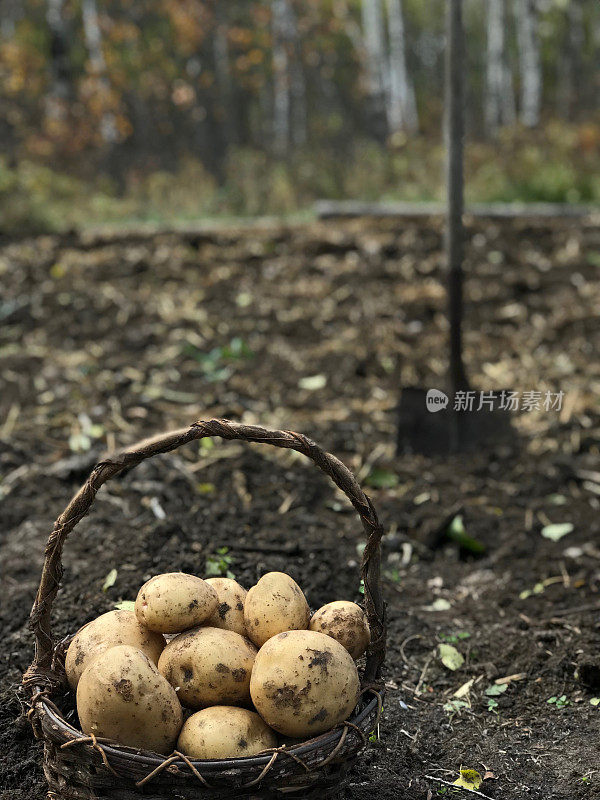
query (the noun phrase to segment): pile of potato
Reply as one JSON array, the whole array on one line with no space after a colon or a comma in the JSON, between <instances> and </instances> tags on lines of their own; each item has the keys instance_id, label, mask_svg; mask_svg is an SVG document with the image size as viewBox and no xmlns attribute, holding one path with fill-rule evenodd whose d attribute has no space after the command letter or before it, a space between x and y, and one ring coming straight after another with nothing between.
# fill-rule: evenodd
<instances>
[{"instance_id":1,"label":"pile of potato","mask_svg":"<svg viewBox=\"0 0 600 800\"><path fill-rule=\"evenodd\" d=\"M312 617L304 594L295 581L285 573L268 572L248 592L231 578L204 579L180 572L155 576L140 588L133 611L117 610L104 614L81 628L72 640L66 654L65 666L69 684L76 693L79 719L83 732L110 739L126 746L167 754L175 749L194 759L219 759L253 755L278 745L277 734L294 738L309 738L331 728L351 715L359 696L359 678L355 662L364 652L371 636L363 609L351 602L337 601L323 606Z\"/></svg>"}]
</instances>

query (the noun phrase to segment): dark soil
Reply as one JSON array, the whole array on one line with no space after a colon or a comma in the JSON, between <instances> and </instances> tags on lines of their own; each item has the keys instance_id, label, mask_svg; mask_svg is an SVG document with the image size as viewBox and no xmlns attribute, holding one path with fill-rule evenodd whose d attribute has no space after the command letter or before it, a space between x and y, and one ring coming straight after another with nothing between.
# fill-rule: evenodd
<instances>
[{"instance_id":1,"label":"dark soil","mask_svg":"<svg viewBox=\"0 0 600 800\"><path fill-rule=\"evenodd\" d=\"M600 337L600 229L589 222L476 223L468 232L466 359L474 388L565 392L561 411L512 413L514 438L461 457L394 456L395 418L399 386L443 387L446 336L440 226L437 221L388 221L136 236L44 238L4 245L0 251L0 479L2 744L1 800L41 800L45 795L40 749L20 715L17 685L33 654L27 620L39 576L44 546L53 521L102 453L166 428L217 415L304 432L342 458L364 480L390 487L369 489L387 531L384 553L385 587L389 613L388 690L379 741L371 746L352 773L344 798L465 797L433 779L455 780L462 764L487 776L480 791L497 800L600 798L600 706L592 705L600 639L599 451ZM234 574L249 587L266 569L287 570L301 583L313 607L337 598L359 599L357 567L361 528L351 508L315 468L289 453L216 441L213 448L195 446L147 463L102 489L92 513L75 531L65 550L64 586L55 608L55 635L61 637L123 599L133 599L142 582L159 571L180 570L204 574L206 559L228 545ZM467 534L486 547L480 556L446 536L447 520L460 508ZM450 640L466 659L462 668L451 672L437 659L437 646ZM540 535L548 523L573 523L573 531L557 542ZM484 693L496 679L514 675L505 692L491 698ZM452 694L472 679L461 708ZM103 592L104 579L113 567L118 572L115 584Z\"/></svg>"}]
</instances>

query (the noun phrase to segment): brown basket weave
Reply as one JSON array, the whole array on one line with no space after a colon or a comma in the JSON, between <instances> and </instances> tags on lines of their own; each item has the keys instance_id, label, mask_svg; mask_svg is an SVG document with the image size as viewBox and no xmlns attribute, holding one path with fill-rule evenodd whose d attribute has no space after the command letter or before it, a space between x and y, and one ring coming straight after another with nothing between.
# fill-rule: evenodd
<instances>
[{"instance_id":1,"label":"brown basket weave","mask_svg":"<svg viewBox=\"0 0 600 800\"><path fill-rule=\"evenodd\" d=\"M321 797L339 788L342 778L377 724L383 696L380 673L385 653L385 615L380 578L380 543L382 530L373 507L349 470L337 459L303 435L288 431L277 431L216 419L193 423L189 428L163 434L139 443L96 465L88 478L56 522L47 544L40 584L29 621L35 636L35 658L22 681L30 699L29 717L36 736L44 741L44 771L49 785L48 800L91 800L97 798L128 800L144 796L148 800L250 797ZM367 538L361 569L364 586L365 607L371 631L360 701L350 719L328 732L300 744L273 749L257 756L223 760L191 760L176 751L168 757L120 746L108 740L87 736L66 720L73 717L73 696L68 691L64 671L65 640L57 645L53 639L50 622L51 610L63 573L61 554L66 537L90 509L99 488L110 478L154 455L168 452L192 441L215 436L293 449L310 458L346 494L361 519Z\"/></svg>"}]
</instances>

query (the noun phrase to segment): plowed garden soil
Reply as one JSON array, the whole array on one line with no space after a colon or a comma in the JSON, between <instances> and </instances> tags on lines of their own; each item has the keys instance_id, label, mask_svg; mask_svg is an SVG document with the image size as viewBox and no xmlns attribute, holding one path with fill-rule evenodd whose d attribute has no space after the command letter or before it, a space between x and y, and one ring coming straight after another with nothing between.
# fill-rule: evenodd
<instances>
[{"instance_id":1,"label":"plowed garden soil","mask_svg":"<svg viewBox=\"0 0 600 800\"><path fill-rule=\"evenodd\" d=\"M412 799L470 796L441 782L456 780L461 764L486 776L479 791L491 798L567 800L600 797L600 645L600 323L600 229L591 221L472 223L468 230L465 355L473 388L564 393L561 410L509 412L514 436L467 456L395 455L396 407L401 386L444 387L446 335L440 221L408 219L163 233L49 237L3 243L0 249L0 541L2 565L0 799L42 800L45 796L40 747L21 718L17 686L33 655L27 622L51 525L102 454L161 430L215 415L304 432L344 460L367 486L386 529L383 558L389 625L385 710L378 735L351 774L341 797ZM228 547L229 569L248 587L266 570L288 570L303 587L313 607L337 598L358 599L360 525L349 505L314 467L289 453L217 441L149 461L102 489L93 510L66 545L64 585L55 606L54 631L59 638L135 593L143 581L160 570L202 573L219 548ZM440 663L440 643L456 647L465 661L454 671ZM460 513L468 539L461 547L448 534L448 520ZM117 570L114 585L102 590L109 571Z\"/></svg>"}]
</instances>

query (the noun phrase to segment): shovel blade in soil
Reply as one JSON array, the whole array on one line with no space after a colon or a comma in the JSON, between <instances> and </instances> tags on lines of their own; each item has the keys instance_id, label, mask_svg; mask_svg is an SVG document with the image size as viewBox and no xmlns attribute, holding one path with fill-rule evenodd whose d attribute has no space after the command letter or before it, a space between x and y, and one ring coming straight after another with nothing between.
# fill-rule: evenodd
<instances>
[{"instance_id":1,"label":"shovel blade in soil","mask_svg":"<svg viewBox=\"0 0 600 800\"><path fill-rule=\"evenodd\" d=\"M475 392L475 400L471 411L455 411L454 396L450 393L418 387L406 387L402 389L398 410L397 454L418 453L429 456L443 455L455 452L471 452L482 447L500 444L516 444L516 435L510 420L510 411L499 410L502 391L486 392L487 401L479 411L479 392Z\"/></svg>"}]
</instances>

